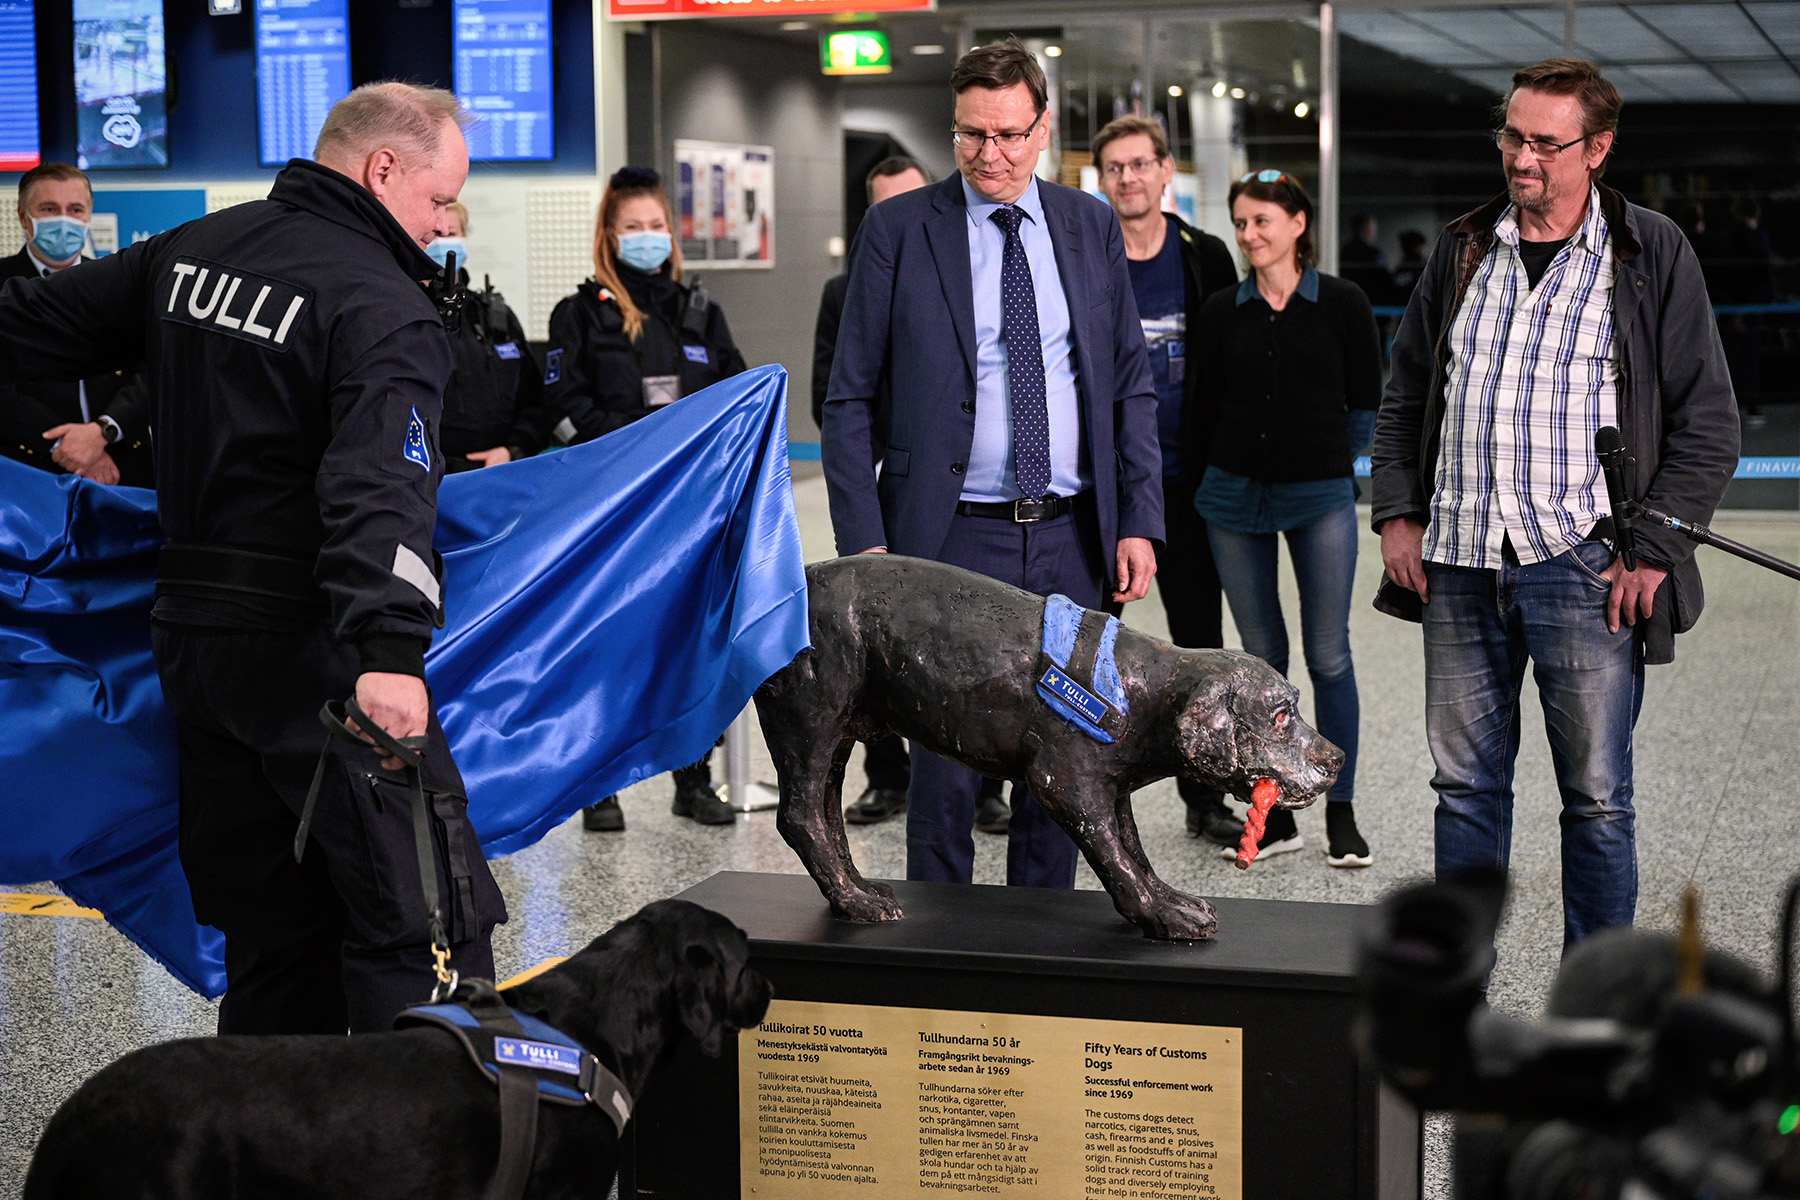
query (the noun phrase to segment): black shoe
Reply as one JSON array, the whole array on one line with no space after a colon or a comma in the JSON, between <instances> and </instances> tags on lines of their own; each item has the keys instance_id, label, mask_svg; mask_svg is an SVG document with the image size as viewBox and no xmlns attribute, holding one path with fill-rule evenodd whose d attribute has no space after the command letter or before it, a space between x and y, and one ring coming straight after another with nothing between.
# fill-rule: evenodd
<instances>
[{"instance_id":1,"label":"black shoe","mask_svg":"<svg viewBox=\"0 0 1800 1200\"><path fill-rule=\"evenodd\" d=\"M1242 838L1243 820L1232 813L1220 798L1187 804L1185 822L1189 837L1202 837L1218 845L1236 848Z\"/></svg>"},{"instance_id":2,"label":"black shoe","mask_svg":"<svg viewBox=\"0 0 1800 1200\"><path fill-rule=\"evenodd\" d=\"M979 802L974 824L975 829L983 833L996 834L1004 834L1008 831L1010 820L1010 809L1006 801L999 794L981 795Z\"/></svg>"},{"instance_id":3,"label":"black shoe","mask_svg":"<svg viewBox=\"0 0 1800 1200\"><path fill-rule=\"evenodd\" d=\"M1371 866L1372 855L1366 842L1356 828L1352 802L1326 802L1328 844L1327 857L1330 866L1340 868L1357 868Z\"/></svg>"},{"instance_id":4,"label":"black shoe","mask_svg":"<svg viewBox=\"0 0 1800 1200\"><path fill-rule=\"evenodd\" d=\"M703 825L725 825L735 822L735 811L717 795L710 785L702 786L689 785L676 788L671 811L676 816L687 817Z\"/></svg>"},{"instance_id":5,"label":"black shoe","mask_svg":"<svg viewBox=\"0 0 1800 1200\"><path fill-rule=\"evenodd\" d=\"M583 825L585 830L603 832L623 832L627 826L616 794L605 797L599 803L583 808Z\"/></svg>"},{"instance_id":6,"label":"black shoe","mask_svg":"<svg viewBox=\"0 0 1800 1200\"><path fill-rule=\"evenodd\" d=\"M847 824L866 825L880 823L905 812L907 807L907 793L903 790L879 789L870 787L853 803L845 808L844 817Z\"/></svg>"},{"instance_id":7,"label":"black shoe","mask_svg":"<svg viewBox=\"0 0 1800 1200\"><path fill-rule=\"evenodd\" d=\"M1303 836L1299 832L1291 809L1273 808L1267 814L1264 833L1258 842L1258 855L1256 861L1261 861L1265 858L1298 851L1304 848ZM1236 859L1237 849L1235 845L1222 848L1221 857L1230 860Z\"/></svg>"}]
</instances>

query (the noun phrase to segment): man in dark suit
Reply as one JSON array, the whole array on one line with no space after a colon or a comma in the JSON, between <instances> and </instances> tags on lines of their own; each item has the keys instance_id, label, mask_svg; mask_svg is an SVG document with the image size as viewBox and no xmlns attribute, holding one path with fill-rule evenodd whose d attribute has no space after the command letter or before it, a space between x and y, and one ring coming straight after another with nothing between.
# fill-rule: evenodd
<instances>
[{"instance_id":1,"label":"man in dark suit","mask_svg":"<svg viewBox=\"0 0 1800 1200\"><path fill-rule=\"evenodd\" d=\"M1155 545L1164 535L1155 396L1118 223L1106 205L1080 192L1036 179L1032 171L1048 141L1046 84L1039 64L1016 39L970 50L952 70L958 176L874 207L858 235L823 422L823 456L839 552L890 551L944 561L1044 594L1059 592L1088 608L1142 598L1155 572ZM908 878L969 882L977 774L914 746L908 817ZM1077 852L1022 785L1015 788L1009 832L1008 883L1071 888ZM875 401L885 378L892 400L878 418ZM879 479L874 466L877 441L883 448Z\"/></svg>"},{"instance_id":2,"label":"man in dark suit","mask_svg":"<svg viewBox=\"0 0 1800 1200\"><path fill-rule=\"evenodd\" d=\"M0 385L0 454L48 471L67 471L103 483L154 486L148 437L148 396L140 377L130 373L104 373L75 383L39 381ZM15 255L0 260L0 284L13 277L45 277L81 263L92 213L92 188L84 172L66 163L46 163L25 173L20 180L17 215L27 244Z\"/></svg>"}]
</instances>

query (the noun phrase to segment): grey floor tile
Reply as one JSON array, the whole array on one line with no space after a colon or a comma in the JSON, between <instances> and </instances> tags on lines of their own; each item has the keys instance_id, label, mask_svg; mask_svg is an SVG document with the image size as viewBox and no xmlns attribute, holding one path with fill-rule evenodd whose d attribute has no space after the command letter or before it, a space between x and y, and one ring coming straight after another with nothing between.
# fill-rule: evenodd
<instances>
[{"instance_id":1,"label":"grey floor tile","mask_svg":"<svg viewBox=\"0 0 1800 1200\"><path fill-rule=\"evenodd\" d=\"M1780 888L1800 866L1800 821L1794 818L1793 783L1800 767L1800 584L1704 549L1708 606L1697 630L1681 639L1677 663L1650 670L1637 745L1642 924L1672 928L1682 887L1700 887L1710 937L1760 966L1770 962ZM1378 542L1363 534L1351 636L1364 705L1357 817L1376 859L1365 871L1334 871L1324 862L1324 813L1318 808L1297 815L1307 849L1239 871L1210 845L1187 837L1173 782L1156 783L1136 796L1136 818L1151 861L1170 883L1199 894L1373 904L1393 888L1432 873L1432 763L1422 734L1423 672L1419 630L1368 608L1380 571ZM88 1074L139 1045L211 1031L217 1008L189 994L103 922L0 915L0 1194L15 1193L43 1121ZM630 828L622 834L589 834L571 820L536 845L493 864L513 916L495 937L501 976L573 951L643 904L679 891L721 870L800 872L798 861L778 837L773 812L744 815L731 827L702 827L669 813L672 784L666 776L630 787L621 798ZM1537 1016L1560 960L1562 931L1556 793L1535 692L1527 687L1518 773L1513 858L1515 889L1500 935L1491 999L1503 1012ZM1800 519L1735 513L1718 522L1720 532L1789 560L1800 558ZM848 830L852 852L865 875L904 876L904 821ZM822 479L813 468L796 471L796 504L808 559L833 554ZM1449 1122L1434 1117L1427 1126L1427 1196L1449 1197ZM976 882L1004 882L1004 838L976 834ZM1128 624L1166 637L1161 605L1153 598L1128 609ZM775 783L766 748L752 737L752 778ZM860 752L846 771L846 801L865 786ZM1291 575L1283 569L1289 612L1296 612ZM1303 661L1295 658L1296 685L1308 694ZM1100 886L1084 863L1077 886Z\"/></svg>"}]
</instances>

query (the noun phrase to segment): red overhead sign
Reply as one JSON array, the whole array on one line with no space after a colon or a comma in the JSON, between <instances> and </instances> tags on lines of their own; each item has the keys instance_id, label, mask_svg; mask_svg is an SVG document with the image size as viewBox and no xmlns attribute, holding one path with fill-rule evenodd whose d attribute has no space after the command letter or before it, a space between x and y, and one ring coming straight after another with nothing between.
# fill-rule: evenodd
<instances>
[{"instance_id":1,"label":"red overhead sign","mask_svg":"<svg viewBox=\"0 0 1800 1200\"><path fill-rule=\"evenodd\" d=\"M935 11L936 0L789 0L606 0L606 16L616 20L631 20L706 17L775 16L822 16L846 13L917 11Z\"/></svg>"}]
</instances>

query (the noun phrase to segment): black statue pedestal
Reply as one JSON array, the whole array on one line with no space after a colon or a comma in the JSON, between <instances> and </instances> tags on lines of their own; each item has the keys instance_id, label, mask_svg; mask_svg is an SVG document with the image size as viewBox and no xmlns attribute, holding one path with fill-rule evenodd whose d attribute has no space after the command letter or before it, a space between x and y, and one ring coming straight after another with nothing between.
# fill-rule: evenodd
<instances>
[{"instance_id":1,"label":"black statue pedestal","mask_svg":"<svg viewBox=\"0 0 1800 1200\"><path fill-rule=\"evenodd\" d=\"M1421 1185L1419 1116L1359 1062L1351 1047L1356 937L1368 910L1350 905L1218 899L1218 940L1208 943L1153 942L1121 919L1103 892L893 882L906 919L867 926L837 921L807 876L725 872L680 896L728 916L749 933L754 963L776 987L770 1023L789 1013L831 1014L827 1023L748 1031L717 1060L685 1048L639 1101L620 1197L918 1196L922 1189L1040 1197L1075 1196L1416 1200ZM967 1054L959 1029L1012 1031L1010 1052ZM804 1082L852 1107L832 1111L774 1104ZM880 1102L847 1100L835 1088L847 1074L865 1078ZM950 1101L1010 1109L921 1107L921 1101L979 1092L994 1096ZM811 1165L777 1184L757 1173ZM1181 1111L1205 1112L1197 1129Z\"/></svg>"}]
</instances>

